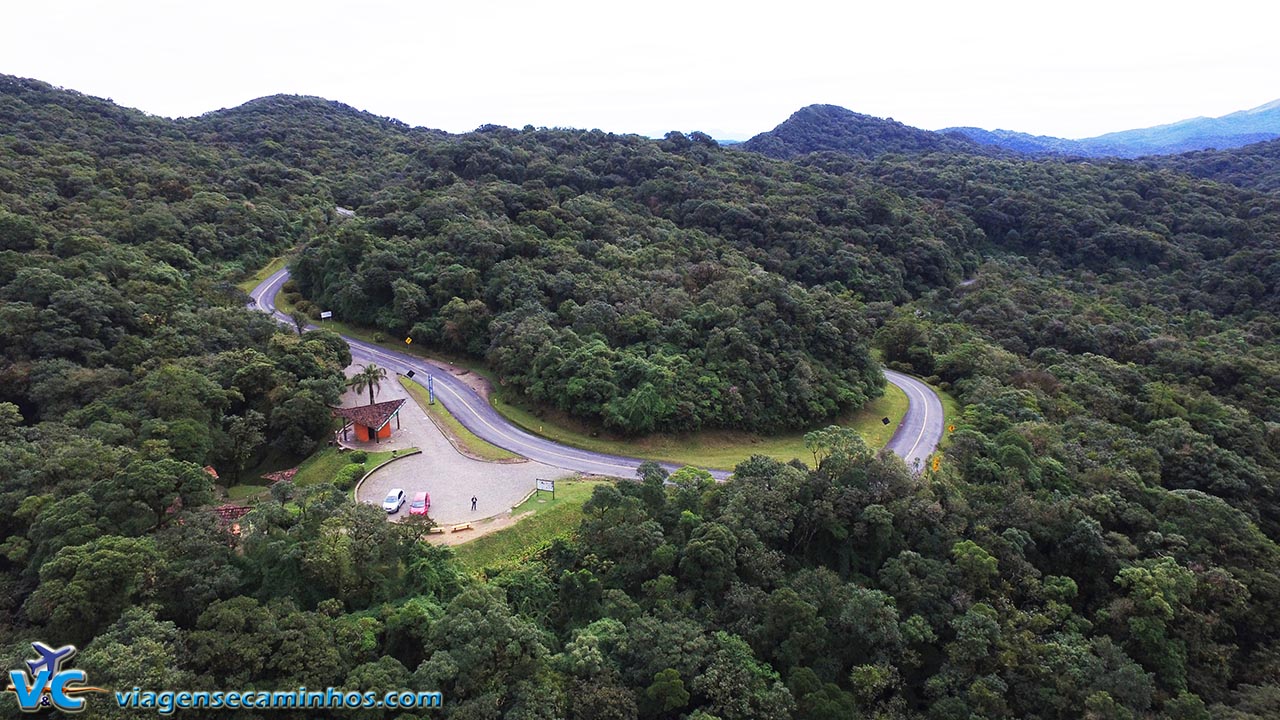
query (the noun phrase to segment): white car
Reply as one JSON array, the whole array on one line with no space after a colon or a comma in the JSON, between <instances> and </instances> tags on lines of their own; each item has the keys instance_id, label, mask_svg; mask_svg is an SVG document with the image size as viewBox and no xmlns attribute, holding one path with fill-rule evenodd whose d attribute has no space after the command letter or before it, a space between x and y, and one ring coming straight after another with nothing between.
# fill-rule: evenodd
<instances>
[{"instance_id":1,"label":"white car","mask_svg":"<svg viewBox=\"0 0 1280 720\"><path fill-rule=\"evenodd\" d=\"M393 514L399 511L406 499L405 490L398 488L394 488L389 491L383 502L383 508L389 514Z\"/></svg>"}]
</instances>

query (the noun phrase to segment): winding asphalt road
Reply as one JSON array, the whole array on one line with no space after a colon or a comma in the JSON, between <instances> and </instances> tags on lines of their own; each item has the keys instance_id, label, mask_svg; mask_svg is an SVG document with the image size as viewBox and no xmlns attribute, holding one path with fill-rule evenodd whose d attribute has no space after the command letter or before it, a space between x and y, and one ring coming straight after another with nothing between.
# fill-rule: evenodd
<instances>
[{"instance_id":1,"label":"winding asphalt road","mask_svg":"<svg viewBox=\"0 0 1280 720\"><path fill-rule=\"evenodd\" d=\"M908 400L908 410L886 447L903 459L907 466L918 472L923 470L926 460L936 449L943 435L944 425L944 411L939 396L923 382L913 377L894 371L885 369L884 373L887 381L904 391Z\"/></svg>"},{"instance_id":2,"label":"winding asphalt road","mask_svg":"<svg viewBox=\"0 0 1280 720\"><path fill-rule=\"evenodd\" d=\"M535 461L577 472L607 476L632 477L643 460L595 452L560 444L530 433L512 424L469 387L447 372L415 356L383 348L343 335L351 349L353 361L364 363L375 362L393 372L404 374L412 370L416 376L432 375L436 395L463 426L486 441ZM909 401L908 410L888 446L917 471L923 466L924 459L933 452L942 435L943 416L941 403L935 393L917 379L891 371L885 371L887 380L905 391ZM292 326L292 320L275 306L275 297L289 277L288 269L282 269L269 277L251 291L252 307L268 314L280 322ZM718 480L726 480L732 473L722 470L708 470ZM671 472L680 465L662 463Z\"/></svg>"}]
</instances>

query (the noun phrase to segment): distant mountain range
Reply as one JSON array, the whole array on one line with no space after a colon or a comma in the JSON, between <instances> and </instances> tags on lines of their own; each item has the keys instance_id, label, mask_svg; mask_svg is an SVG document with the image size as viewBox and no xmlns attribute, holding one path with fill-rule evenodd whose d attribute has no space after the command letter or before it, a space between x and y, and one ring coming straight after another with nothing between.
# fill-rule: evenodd
<instances>
[{"instance_id":1,"label":"distant mountain range","mask_svg":"<svg viewBox=\"0 0 1280 720\"><path fill-rule=\"evenodd\" d=\"M1030 154L1055 154L1091 157L1113 157L1130 158L1148 155L1162 155L1209 149L1228 149L1280 137L1280 99L1253 109L1235 112L1218 118L1200 117L1148 128L1121 131L1079 140L1073 140L1002 130L989 131L970 127L949 128L939 132L949 135L959 135L980 143Z\"/></svg>"},{"instance_id":2,"label":"distant mountain range","mask_svg":"<svg viewBox=\"0 0 1280 720\"><path fill-rule=\"evenodd\" d=\"M968 127L949 128L934 132L908 126L891 119L876 118L831 105L813 105L802 108L773 130L760 134L741 144L743 149L782 159L812 152L833 151L869 159L888 153L921 154L936 152L964 152L987 155L1010 153L1038 156L1110 157L1125 158L1175 154L1208 149L1231 149L1280 137L1280 99L1262 106L1215 118L1202 117L1154 127L1117 132L1079 140L1034 135L1006 130L990 130Z\"/></svg>"}]
</instances>

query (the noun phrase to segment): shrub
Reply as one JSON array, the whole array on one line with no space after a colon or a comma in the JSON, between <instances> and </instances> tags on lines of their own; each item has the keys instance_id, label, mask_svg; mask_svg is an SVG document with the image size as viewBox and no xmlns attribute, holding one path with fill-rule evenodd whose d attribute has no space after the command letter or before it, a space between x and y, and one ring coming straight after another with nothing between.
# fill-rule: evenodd
<instances>
[{"instance_id":1,"label":"shrub","mask_svg":"<svg viewBox=\"0 0 1280 720\"><path fill-rule=\"evenodd\" d=\"M362 477L365 471L364 465L359 463L351 463L342 467L335 476L334 483L337 487L343 490L348 490L352 488L360 477Z\"/></svg>"},{"instance_id":2,"label":"shrub","mask_svg":"<svg viewBox=\"0 0 1280 720\"><path fill-rule=\"evenodd\" d=\"M354 464L359 464L363 465L367 460L368 456L367 452L362 450L355 450L350 452L347 456L349 463Z\"/></svg>"}]
</instances>

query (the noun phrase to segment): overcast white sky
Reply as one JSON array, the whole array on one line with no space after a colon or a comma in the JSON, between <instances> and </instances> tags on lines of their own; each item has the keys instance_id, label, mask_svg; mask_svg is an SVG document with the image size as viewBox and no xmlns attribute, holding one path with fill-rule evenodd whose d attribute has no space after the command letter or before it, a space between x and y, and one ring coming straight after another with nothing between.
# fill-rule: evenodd
<instances>
[{"instance_id":1,"label":"overcast white sky","mask_svg":"<svg viewBox=\"0 0 1280 720\"><path fill-rule=\"evenodd\" d=\"M752 3L686 2L447 2L219 0L16 1L5 8L0 73L35 78L167 117L196 115L274 93L315 94L410 123L462 133L483 124L582 127L659 136L669 130L701 130L723 139L742 139L771 128L804 104L828 103L930 129L964 124L1076 138L1205 115L1216 116L1280 99L1280 48L1276 32L1278 11L1260 0L1195 3L1122 0L1058 2L929 2L905 0Z\"/></svg>"}]
</instances>

